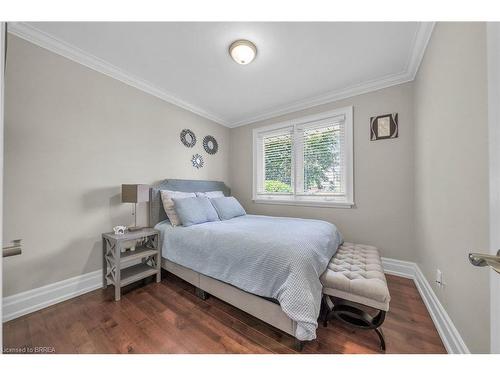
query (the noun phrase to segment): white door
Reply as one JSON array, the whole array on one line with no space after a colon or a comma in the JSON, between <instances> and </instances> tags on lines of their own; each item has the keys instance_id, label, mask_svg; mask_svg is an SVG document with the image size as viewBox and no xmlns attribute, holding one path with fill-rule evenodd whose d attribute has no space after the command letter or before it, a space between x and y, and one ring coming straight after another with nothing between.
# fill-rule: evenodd
<instances>
[{"instance_id":1,"label":"white door","mask_svg":"<svg viewBox=\"0 0 500 375\"><path fill-rule=\"evenodd\" d=\"M497 250L500 249L500 23L493 22L488 24L487 28L488 58L488 107L489 129L489 139L490 203L490 250L492 254L496 254ZM491 334L491 353L500 353L500 274L490 270Z\"/></svg>"},{"instance_id":2,"label":"white door","mask_svg":"<svg viewBox=\"0 0 500 375\"><path fill-rule=\"evenodd\" d=\"M4 74L5 40L5 23L0 22L0 244L3 244L2 235L3 221L3 217L2 213L3 203L2 199L3 195L3 150L3 146L4 112ZM2 279L3 281L2 272L2 257L0 257L0 319L2 316ZM2 341L2 324L0 324L0 348L3 348Z\"/></svg>"}]
</instances>

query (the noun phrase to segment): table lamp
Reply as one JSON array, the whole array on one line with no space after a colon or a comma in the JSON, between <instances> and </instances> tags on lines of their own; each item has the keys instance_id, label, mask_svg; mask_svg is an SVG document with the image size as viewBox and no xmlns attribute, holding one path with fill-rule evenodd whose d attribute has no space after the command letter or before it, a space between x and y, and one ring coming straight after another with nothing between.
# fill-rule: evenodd
<instances>
[{"instance_id":1,"label":"table lamp","mask_svg":"<svg viewBox=\"0 0 500 375\"><path fill-rule=\"evenodd\" d=\"M122 203L134 203L134 214L133 212L134 220L134 227L129 227L128 230L132 231L141 229L141 227L137 227L137 203L145 202L149 202L149 185L141 184L122 184Z\"/></svg>"}]
</instances>

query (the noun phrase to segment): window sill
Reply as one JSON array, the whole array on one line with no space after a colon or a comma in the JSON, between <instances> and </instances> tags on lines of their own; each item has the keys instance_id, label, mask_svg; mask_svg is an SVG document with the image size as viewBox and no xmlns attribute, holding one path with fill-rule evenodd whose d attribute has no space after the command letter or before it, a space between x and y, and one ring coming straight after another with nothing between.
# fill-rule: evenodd
<instances>
[{"instance_id":1,"label":"window sill","mask_svg":"<svg viewBox=\"0 0 500 375\"><path fill-rule=\"evenodd\" d=\"M289 200L267 199L253 199L253 202L257 204L261 204L284 205L298 206L315 207L319 207L342 208L354 208L355 206L354 202L337 202L319 201L313 202L315 201L293 201Z\"/></svg>"}]
</instances>

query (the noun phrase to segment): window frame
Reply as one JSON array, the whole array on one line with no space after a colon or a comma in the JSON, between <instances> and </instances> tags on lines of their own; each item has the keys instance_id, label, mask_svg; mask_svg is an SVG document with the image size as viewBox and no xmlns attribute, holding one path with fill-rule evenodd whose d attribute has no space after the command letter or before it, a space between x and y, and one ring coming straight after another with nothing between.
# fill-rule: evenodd
<instances>
[{"instance_id":1,"label":"window frame","mask_svg":"<svg viewBox=\"0 0 500 375\"><path fill-rule=\"evenodd\" d=\"M354 207L354 162L353 155L354 151L353 134L353 107L349 106L307 116L299 117L265 126L259 127L253 129L253 178L252 199L254 203L267 204L293 205L298 206L310 206L348 208ZM345 116L344 150L345 164L345 194L341 196L337 194L305 195L297 193L295 184L297 176L297 166L296 158L298 151L295 147L295 140L297 132L297 128L308 123L342 115ZM259 175L263 173L262 166L258 167L262 162L262 155L259 156L259 135L266 132L271 132L292 127L292 140L293 144L292 153L292 164L291 168L292 172L293 190L293 194L273 194L263 195L257 193L258 184L260 180Z\"/></svg>"}]
</instances>

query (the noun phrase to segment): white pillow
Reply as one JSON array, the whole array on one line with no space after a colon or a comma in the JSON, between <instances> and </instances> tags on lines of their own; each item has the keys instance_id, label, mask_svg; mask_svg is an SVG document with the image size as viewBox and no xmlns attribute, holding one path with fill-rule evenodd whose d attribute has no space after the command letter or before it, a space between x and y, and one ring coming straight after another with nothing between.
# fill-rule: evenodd
<instances>
[{"instance_id":1,"label":"white pillow","mask_svg":"<svg viewBox=\"0 0 500 375\"><path fill-rule=\"evenodd\" d=\"M164 209L170 222L173 226L177 226L182 224L176 212L174 207L175 205L172 198L179 199L192 197L196 197L195 193L182 192L178 191L160 190L161 197Z\"/></svg>"},{"instance_id":2,"label":"white pillow","mask_svg":"<svg viewBox=\"0 0 500 375\"><path fill-rule=\"evenodd\" d=\"M221 191L212 191L208 192L196 192L196 196L199 197L206 197L210 199L215 198L224 197L224 193Z\"/></svg>"}]
</instances>

